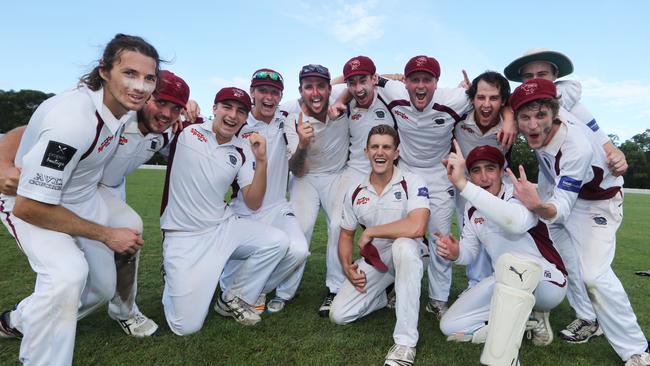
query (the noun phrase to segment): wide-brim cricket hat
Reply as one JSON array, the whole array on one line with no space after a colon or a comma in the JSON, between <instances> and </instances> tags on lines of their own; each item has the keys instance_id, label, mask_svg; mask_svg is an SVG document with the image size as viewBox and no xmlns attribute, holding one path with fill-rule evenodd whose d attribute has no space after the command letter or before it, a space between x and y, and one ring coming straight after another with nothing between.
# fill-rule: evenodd
<instances>
[{"instance_id":1,"label":"wide-brim cricket hat","mask_svg":"<svg viewBox=\"0 0 650 366\"><path fill-rule=\"evenodd\" d=\"M570 59L565 55L559 52L550 50L545 48L533 48L528 50L520 57L511 62L504 70L504 74L508 80L520 82L522 81L520 69L530 62L541 61L548 62L556 66L558 73L558 78L573 73L573 65Z\"/></svg>"}]
</instances>

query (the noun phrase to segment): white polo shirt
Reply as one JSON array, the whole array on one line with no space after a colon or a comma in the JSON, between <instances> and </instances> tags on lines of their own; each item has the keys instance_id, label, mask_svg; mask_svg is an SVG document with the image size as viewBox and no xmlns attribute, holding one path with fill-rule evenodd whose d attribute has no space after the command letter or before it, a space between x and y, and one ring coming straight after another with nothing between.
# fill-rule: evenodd
<instances>
[{"instance_id":1,"label":"white polo shirt","mask_svg":"<svg viewBox=\"0 0 650 366\"><path fill-rule=\"evenodd\" d=\"M380 194L376 193L374 187L370 184L368 176L359 184L352 187L346 194L343 206L343 212L341 225L343 229L354 231L359 224L365 228L390 223L407 217L408 213L416 209L423 208L429 209L428 189L423 179L413 173L404 172L395 167L392 179ZM381 253L394 241L392 239L374 238L373 243Z\"/></svg>"},{"instance_id":2,"label":"white polo shirt","mask_svg":"<svg viewBox=\"0 0 650 366\"><path fill-rule=\"evenodd\" d=\"M360 172L366 175L370 174L371 169L369 161L365 155L364 150L367 144L367 140L368 134L373 127L378 125L385 124L396 128L395 119L389 109L388 104L380 94L378 90L383 89L387 82L385 78L380 78L378 84L375 88L375 95L371 105L367 108L359 108L354 97L348 105L348 113L345 114L349 124L350 141L349 156L347 166Z\"/></svg>"},{"instance_id":3,"label":"white polo shirt","mask_svg":"<svg viewBox=\"0 0 650 366\"><path fill-rule=\"evenodd\" d=\"M267 180L266 191L262 205L258 211L273 207L279 203L287 202L286 198L288 177L289 172L288 167L289 152L287 146L287 139L284 130L286 116L286 112L277 110L272 121L269 123L255 119L252 114L249 114L247 121L236 135L245 140L253 133L258 133L266 139L267 143ZM234 212L240 215L249 215L254 212L248 208L243 199L243 196L240 190L236 197L232 200L230 205Z\"/></svg>"},{"instance_id":4,"label":"white polo shirt","mask_svg":"<svg viewBox=\"0 0 650 366\"><path fill-rule=\"evenodd\" d=\"M465 158L476 147L486 145L496 147L505 155L509 152L508 149L504 149L498 142L497 135L502 125L501 117L499 117L499 122L494 126L490 128L487 132L483 133L479 127L474 117L474 112L473 110L468 113L466 118L455 125L454 131L454 135L460 147L462 153Z\"/></svg>"},{"instance_id":5,"label":"white polo shirt","mask_svg":"<svg viewBox=\"0 0 650 366\"><path fill-rule=\"evenodd\" d=\"M132 121L126 125L119 139L119 144L114 155L110 161L106 166L100 183L110 187L118 187L125 181L125 177L134 171L141 165L151 159L154 154L166 146L169 142L172 135L171 128L161 134L148 133L147 135L143 135L139 128L137 121Z\"/></svg>"},{"instance_id":6,"label":"white polo shirt","mask_svg":"<svg viewBox=\"0 0 650 366\"><path fill-rule=\"evenodd\" d=\"M469 182L461 194L468 200L466 207L459 256L455 262L458 264L467 265L473 262L480 250L480 245L484 246L494 265L499 257L506 253L519 253L545 259L541 264L551 264L566 275L566 270L560 255L555 248L546 225L513 196L513 186L503 179L500 193L496 196L481 188ZM509 224L516 220L518 227L504 228L503 223ZM545 269L544 274L547 278L556 272ZM549 278L558 283L563 283L564 278ZM510 219L505 219L508 214L517 216Z\"/></svg>"},{"instance_id":7,"label":"white polo shirt","mask_svg":"<svg viewBox=\"0 0 650 366\"><path fill-rule=\"evenodd\" d=\"M31 118L23 136L15 160L16 166L22 169L18 190L19 195L48 204L65 205L82 203L90 200L95 194L104 169L118 145L118 137L123 125L130 119L135 119L135 112L128 112L118 120L103 103L103 89L94 92L83 85L74 89L52 97L41 104Z\"/></svg>"},{"instance_id":8,"label":"white polo shirt","mask_svg":"<svg viewBox=\"0 0 650 366\"><path fill-rule=\"evenodd\" d=\"M161 230L198 231L212 228L229 218L233 213L223 200L232 183L235 195L239 187L250 186L254 175L254 158L247 141L235 137L229 142L222 145L218 144L215 134L212 130L213 120L202 121L199 123L191 124L178 133L171 145L161 211Z\"/></svg>"},{"instance_id":9,"label":"white polo shirt","mask_svg":"<svg viewBox=\"0 0 650 366\"><path fill-rule=\"evenodd\" d=\"M607 168L606 157L601 145L594 139L587 138L589 132L587 126L580 123L576 124L563 121L556 133L547 145L535 151L538 160L540 173L538 183L541 199L545 202L553 203L557 210L557 214L553 219L543 221L550 223L556 222L561 223L567 219L575 202L579 198L587 200L602 200L614 197L620 190L623 184L623 177L613 177Z\"/></svg>"}]
</instances>

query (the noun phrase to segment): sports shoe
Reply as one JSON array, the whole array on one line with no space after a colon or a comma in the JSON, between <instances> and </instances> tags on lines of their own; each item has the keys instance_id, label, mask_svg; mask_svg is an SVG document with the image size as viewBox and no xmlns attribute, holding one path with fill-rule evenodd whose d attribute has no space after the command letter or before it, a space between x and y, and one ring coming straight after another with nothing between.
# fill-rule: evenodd
<instances>
[{"instance_id":1,"label":"sports shoe","mask_svg":"<svg viewBox=\"0 0 650 366\"><path fill-rule=\"evenodd\" d=\"M559 333L561 339L567 342L579 344L586 342L593 337L602 335L603 333L599 325L597 320L591 321L580 319L576 319Z\"/></svg>"},{"instance_id":2,"label":"sports shoe","mask_svg":"<svg viewBox=\"0 0 650 366\"><path fill-rule=\"evenodd\" d=\"M440 320L444 314L445 314L448 309L448 307L447 302L438 300L430 299L425 308L426 312L432 313L435 315L438 320Z\"/></svg>"},{"instance_id":3,"label":"sports shoe","mask_svg":"<svg viewBox=\"0 0 650 366\"><path fill-rule=\"evenodd\" d=\"M283 310L286 304L286 300L277 296L275 296L267 305L267 310L265 310L269 313L275 313L279 312Z\"/></svg>"},{"instance_id":4,"label":"sports shoe","mask_svg":"<svg viewBox=\"0 0 650 366\"><path fill-rule=\"evenodd\" d=\"M239 323L243 325L255 325L261 321L261 317L252 310L250 305L239 298L235 296L231 301L226 301L222 298L223 294L219 295L214 306L214 310L221 315L227 317L232 317Z\"/></svg>"},{"instance_id":5,"label":"sports shoe","mask_svg":"<svg viewBox=\"0 0 650 366\"><path fill-rule=\"evenodd\" d=\"M125 320L117 320L118 323L127 335L135 337L148 337L154 335L158 328L158 326L155 322L144 315L138 311L129 318Z\"/></svg>"},{"instance_id":6,"label":"sports shoe","mask_svg":"<svg viewBox=\"0 0 650 366\"><path fill-rule=\"evenodd\" d=\"M396 309L396 293L393 285L392 288L391 287L387 288L387 298L388 300L387 304L387 308L392 309ZM390 288L390 291L388 291L389 290Z\"/></svg>"},{"instance_id":7,"label":"sports shoe","mask_svg":"<svg viewBox=\"0 0 650 366\"><path fill-rule=\"evenodd\" d=\"M4 312L0 315L0 338L9 338L22 339L23 335L21 332L16 329L9 326L10 322L10 312L13 310L9 310Z\"/></svg>"},{"instance_id":8,"label":"sports shoe","mask_svg":"<svg viewBox=\"0 0 650 366\"><path fill-rule=\"evenodd\" d=\"M416 354L416 348L403 345L394 344L389 351L385 359L384 366L409 366L413 365Z\"/></svg>"},{"instance_id":9,"label":"sports shoe","mask_svg":"<svg viewBox=\"0 0 650 366\"><path fill-rule=\"evenodd\" d=\"M624 365L627 366L650 366L650 355L647 351L641 354L636 354L626 361Z\"/></svg>"},{"instance_id":10,"label":"sports shoe","mask_svg":"<svg viewBox=\"0 0 650 366\"><path fill-rule=\"evenodd\" d=\"M549 312L539 312L533 311L530 317L526 327L527 338L532 340L532 343L536 346L546 346L551 344L553 340L553 334L549 319Z\"/></svg>"},{"instance_id":11,"label":"sports shoe","mask_svg":"<svg viewBox=\"0 0 650 366\"><path fill-rule=\"evenodd\" d=\"M333 300L336 295L335 293L329 292L325 298L318 311L318 312L321 317L328 317L331 306Z\"/></svg>"},{"instance_id":12,"label":"sports shoe","mask_svg":"<svg viewBox=\"0 0 650 366\"><path fill-rule=\"evenodd\" d=\"M253 313L254 311L257 315L261 315L266 309L266 294L261 293L255 303L252 307Z\"/></svg>"}]
</instances>

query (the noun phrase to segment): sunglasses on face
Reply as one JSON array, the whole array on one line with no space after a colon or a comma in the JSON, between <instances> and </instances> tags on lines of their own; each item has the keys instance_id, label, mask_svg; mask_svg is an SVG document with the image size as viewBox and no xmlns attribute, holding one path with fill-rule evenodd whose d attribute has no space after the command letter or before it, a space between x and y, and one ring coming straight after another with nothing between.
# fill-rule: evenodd
<instances>
[{"instance_id":1,"label":"sunglasses on face","mask_svg":"<svg viewBox=\"0 0 650 366\"><path fill-rule=\"evenodd\" d=\"M270 80L283 82L283 78L282 77L279 73L268 71L258 71L253 75L253 79L256 80L270 79Z\"/></svg>"}]
</instances>

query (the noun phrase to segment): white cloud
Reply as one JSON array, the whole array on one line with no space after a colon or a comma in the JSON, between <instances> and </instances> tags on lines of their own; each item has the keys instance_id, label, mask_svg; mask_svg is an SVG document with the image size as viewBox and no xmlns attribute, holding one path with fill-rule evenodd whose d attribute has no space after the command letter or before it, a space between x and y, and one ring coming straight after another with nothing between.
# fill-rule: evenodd
<instances>
[{"instance_id":1,"label":"white cloud","mask_svg":"<svg viewBox=\"0 0 650 366\"><path fill-rule=\"evenodd\" d=\"M209 78L210 84L216 86L218 90L224 87L230 87L234 86L242 89L248 91L250 84L250 79L243 77L239 76L235 76L230 79L226 79L218 77L213 77Z\"/></svg>"},{"instance_id":2,"label":"white cloud","mask_svg":"<svg viewBox=\"0 0 650 366\"><path fill-rule=\"evenodd\" d=\"M646 117L650 116L650 84L643 84L643 82L626 80L622 81L610 82L603 81L595 77L586 77L582 78L578 76L576 78L582 83L583 91L583 96L601 99L606 106L637 111L640 117Z\"/></svg>"}]
</instances>

